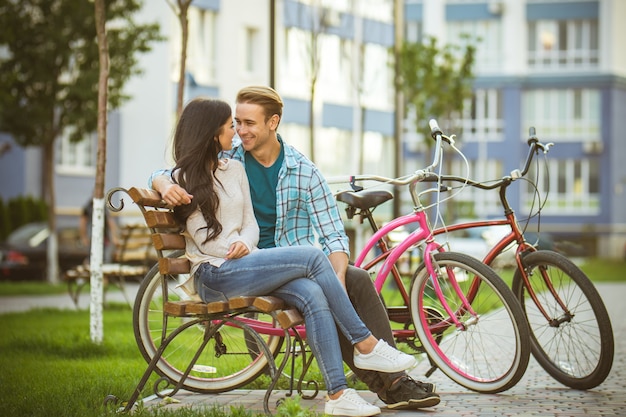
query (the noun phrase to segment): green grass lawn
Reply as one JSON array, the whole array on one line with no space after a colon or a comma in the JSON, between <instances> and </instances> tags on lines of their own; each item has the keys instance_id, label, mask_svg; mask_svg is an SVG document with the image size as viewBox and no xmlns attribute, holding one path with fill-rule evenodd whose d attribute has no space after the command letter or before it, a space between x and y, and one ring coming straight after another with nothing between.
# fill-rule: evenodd
<instances>
[{"instance_id":1,"label":"green grass lawn","mask_svg":"<svg viewBox=\"0 0 626 417\"><path fill-rule=\"evenodd\" d=\"M593 282L626 282L626 261L622 260L613 260L593 258L577 264L589 277Z\"/></svg>"},{"instance_id":2,"label":"green grass lawn","mask_svg":"<svg viewBox=\"0 0 626 417\"><path fill-rule=\"evenodd\" d=\"M100 345L92 344L89 335L89 312L84 310L79 311L37 310L24 313L0 314L0 388L0 415L14 417L111 416L116 415L115 410L107 409L102 405L106 395L112 394L122 399L128 398L145 369L146 363L140 355L134 339L132 325L132 311L125 305L112 304L104 309L104 342ZM578 264L593 281L626 281L626 262L593 259ZM4 296L66 293L65 285L52 286L44 283L11 283L1 282L0 295ZM139 409L132 416L203 416L207 417L236 416L247 417L252 415L242 410L190 410L174 411L155 408L149 410ZM280 415L305 417L312 414L298 405L287 403L288 408L281 409ZM259 379L248 388L261 389L267 386L267 380ZM506 280L511 271L505 271L501 273ZM360 382L356 389L366 389ZM314 379L321 381L320 375L314 375ZM148 389L142 397L152 394Z\"/></svg>"},{"instance_id":3,"label":"green grass lawn","mask_svg":"<svg viewBox=\"0 0 626 417\"><path fill-rule=\"evenodd\" d=\"M113 305L104 310L104 342L97 346L90 341L89 330L89 311L38 310L27 312L0 315L0 326L2 333L0 340L0 415L15 417L75 417L112 416L117 415L114 409L104 408L103 401L108 394L113 394L123 400L128 399L146 367L146 363L140 355L134 339L132 327L132 313L127 306ZM203 416L207 417L234 416L248 417L258 416L242 409L185 410L177 411L154 408L149 410L140 407L132 416ZM303 417L313 415L296 404L287 402L285 408L291 407L287 415L299 415ZM142 397L152 394L148 388ZM153 376L147 387L157 378ZM256 382L263 386L268 386L262 381Z\"/></svg>"},{"instance_id":4,"label":"green grass lawn","mask_svg":"<svg viewBox=\"0 0 626 417\"><path fill-rule=\"evenodd\" d=\"M27 295L41 295L60 294L67 293L67 284L57 284L53 285L42 282L26 282L4 281L0 281L0 296Z\"/></svg>"}]
</instances>

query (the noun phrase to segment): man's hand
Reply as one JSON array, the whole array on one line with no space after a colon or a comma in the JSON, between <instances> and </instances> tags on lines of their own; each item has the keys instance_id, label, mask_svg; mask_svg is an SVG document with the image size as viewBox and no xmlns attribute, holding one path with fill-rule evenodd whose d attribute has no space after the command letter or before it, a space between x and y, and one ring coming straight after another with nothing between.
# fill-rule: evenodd
<instances>
[{"instance_id":1,"label":"man's hand","mask_svg":"<svg viewBox=\"0 0 626 417\"><path fill-rule=\"evenodd\" d=\"M342 252L333 252L328 257L330 261L340 283L345 290L346 288L345 279L345 275L347 270L348 262L348 257L346 253Z\"/></svg>"},{"instance_id":2,"label":"man's hand","mask_svg":"<svg viewBox=\"0 0 626 417\"><path fill-rule=\"evenodd\" d=\"M245 244L241 242L236 242L231 245L231 246L225 257L227 259L236 259L240 258L249 254L249 251Z\"/></svg>"},{"instance_id":3,"label":"man's hand","mask_svg":"<svg viewBox=\"0 0 626 417\"><path fill-rule=\"evenodd\" d=\"M178 184L172 183L170 179L165 176L155 177L153 181L153 188L159 192L166 203L172 206L176 206L188 204L190 203L193 196Z\"/></svg>"}]
</instances>

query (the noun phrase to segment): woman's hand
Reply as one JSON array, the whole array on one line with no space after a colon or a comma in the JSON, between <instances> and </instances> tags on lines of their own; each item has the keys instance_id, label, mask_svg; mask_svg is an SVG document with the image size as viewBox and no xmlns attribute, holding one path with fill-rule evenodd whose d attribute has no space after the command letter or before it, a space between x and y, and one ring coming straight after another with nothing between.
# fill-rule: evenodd
<instances>
[{"instance_id":1,"label":"woman's hand","mask_svg":"<svg viewBox=\"0 0 626 417\"><path fill-rule=\"evenodd\" d=\"M230 247L225 257L227 259L237 259L249 254L249 250L246 245L241 242L234 242Z\"/></svg>"}]
</instances>

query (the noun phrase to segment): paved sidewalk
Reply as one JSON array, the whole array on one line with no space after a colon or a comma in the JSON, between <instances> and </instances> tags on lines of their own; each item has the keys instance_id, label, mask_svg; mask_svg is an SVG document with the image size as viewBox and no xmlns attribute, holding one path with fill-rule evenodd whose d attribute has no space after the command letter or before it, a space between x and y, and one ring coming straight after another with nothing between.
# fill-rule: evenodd
<instances>
[{"instance_id":1,"label":"paved sidewalk","mask_svg":"<svg viewBox=\"0 0 626 417\"><path fill-rule=\"evenodd\" d=\"M442 400L438 406L418 411L397 411L387 410L374 394L366 391L359 392L363 397L381 407L383 416L435 415L439 417L501 417L516 416L531 417L626 416L626 319L626 284L597 284L611 317L615 338L615 356L611 373L605 382L595 389L587 391L572 390L556 382L532 359L525 376L515 387L501 394L492 395L475 393L467 390L453 382L438 370L428 379L436 384ZM215 405L226 407L242 405L251 410L262 412L263 390L235 390L230 392L212 395L181 392L175 398L179 403L164 405L168 410L183 407L211 407ZM34 308L76 308L68 295L64 294L57 296L33 297L0 297L0 314L13 311L22 311ZM322 413L324 408L324 396L321 392L315 400L302 400L302 405ZM278 391L272 395L270 406L274 411L276 401L284 397L284 392ZM79 306L84 309L89 307L89 293L81 295ZM424 369L418 367L410 373L414 378L423 380ZM149 397L144 399L145 406L156 406L160 399ZM110 292L106 298L125 301L120 292ZM134 294L131 286L128 292L132 298Z\"/></svg>"},{"instance_id":2,"label":"paved sidewalk","mask_svg":"<svg viewBox=\"0 0 626 417\"><path fill-rule=\"evenodd\" d=\"M603 298L611 317L615 338L615 357L611 373L605 382L595 389L587 391L574 390L560 384L553 379L532 359L523 379L513 388L503 393L493 395L476 393L465 389L449 379L440 371L436 371L428 380L437 384L442 400L438 406L418 411L395 411L386 409L384 403L378 400L375 394L367 391L360 391L361 396L382 408L382 416L436 415L438 417L489 417L520 416L529 417L626 416L626 319L626 284L601 284L597 286ZM168 409L175 409L181 407L211 407L216 404L227 409L231 405L242 405L248 409L262 412L264 391L260 390L237 390L226 393L210 395L181 392L174 397L181 403L164 405ZM310 408L322 413L324 409L324 393L320 393L315 400L302 400L301 404L306 408ZM276 401L284 397L284 392L278 391L271 396L270 407L274 411ZM410 373L414 378L423 380L424 369L418 367ZM158 404L159 399L146 398L145 405Z\"/></svg>"},{"instance_id":3,"label":"paved sidewalk","mask_svg":"<svg viewBox=\"0 0 626 417\"><path fill-rule=\"evenodd\" d=\"M33 309L52 308L76 310L79 309L88 309L90 305L90 296L89 289L83 289L79 297L78 304L78 308L67 293L56 295L30 296L0 296L0 314L12 312L24 312ZM104 293L105 301L112 301L124 303L130 301L131 307L137 291L139 284L130 282L125 284L126 298L122 291L115 287L112 287Z\"/></svg>"}]
</instances>

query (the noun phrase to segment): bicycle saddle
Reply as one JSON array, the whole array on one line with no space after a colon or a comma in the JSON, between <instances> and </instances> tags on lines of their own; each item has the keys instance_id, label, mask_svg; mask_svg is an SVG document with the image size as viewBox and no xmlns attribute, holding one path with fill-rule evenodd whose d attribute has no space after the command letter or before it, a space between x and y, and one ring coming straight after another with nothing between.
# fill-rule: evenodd
<instances>
[{"instance_id":1,"label":"bicycle saddle","mask_svg":"<svg viewBox=\"0 0 626 417\"><path fill-rule=\"evenodd\" d=\"M374 190L368 191L366 190L358 192L346 191L337 194L336 199L354 207L365 210L375 207L393 198L393 196L389 191L381 190Z\"/></svg>"}]
</instances>

